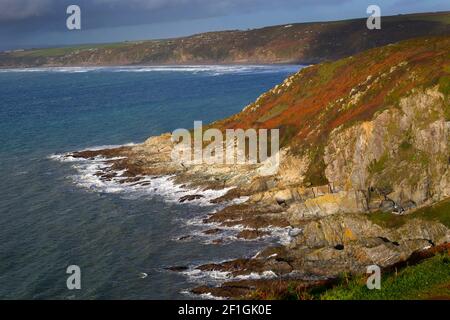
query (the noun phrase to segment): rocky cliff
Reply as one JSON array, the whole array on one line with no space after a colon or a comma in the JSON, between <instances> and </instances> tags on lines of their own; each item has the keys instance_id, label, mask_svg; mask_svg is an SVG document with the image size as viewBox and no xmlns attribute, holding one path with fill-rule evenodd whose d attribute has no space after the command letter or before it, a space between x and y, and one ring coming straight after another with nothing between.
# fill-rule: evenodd
<instances>
[{"instance_id":1,"label":"rocky cliff","mask_svg":"<svg viewBox=\"0 0 450 320\"><path fill-rule=\"evenodd\" d=\"M303 69L260 97L240 113L208 125L221 131L230 128L280 128L282 160L278 173L269 175L264 169L264 165L219 165L185 164L173 161L170 155L174 145L169 134L151 138L141 145L116 149L77 152L68 156L87 158L99 156L109 158L107 169L97 174L104 180L146 185L145 176L174 175L174 183L202 190L231 188L229 192L213 202L226 204L225 208L206 217L203 222L216 228L205 232L220 234L222 229L238 228L237 238L253 239L263 237L281 228L288 228L291 241L284 246L268 249L251 258L196 267L202 271L222 271L236 277L253 273L284 279L305 279L307 275L333 277L342 272L363 272L368 265L375 264L386 267L408 259L415 252L448 244L450 237L450 170L450 58L450 36L414 39L374 49L338 61L319 64ZM237 282L220 289L206 287L196 288L195 293L211 292L225 296L240 296L235 292L267 284L262 282ZM202 197L201 192L179 200L184 202ZM391 224L402 216L402 223ZM238 204L227 202L239 198ZM381 217L390 223L380 223Z\"/></svg>"},{"instance_id":2,"label":"rocky cliff","mask_svg":"<svg viewBox=\"0 0 450 320\"><path fill-rule=\"evenodd\" d=\"M0 53L0 67L72 66L146 65L183 64L225 64L302 63L317 62L327 60L335 60L372 48L403 40L421 36L450 35L449 12L406 15L383 17L381 30L367 30L365 18L345 21L291 24L244 31L239 30L207 33L176 39L130 42L100 45L87 45L72 47L30 50Z\"/></svg>"},{"instance_id":3,"label":"rocky cliff","mask_svg":"<svg viewBox=\"0 0 450 320\"><path fill-rule=\"evenodd\" d=\"M290 206L289 212L302 216L322 216L336 213L363 212L381 209L401 212L449 198L449 123L448 78L449 66L448 61L449 37L408 41L369 51L356 56L307 68L294 75L236 115L228 119L216 122L212 126L222 128L280 128L284 159L277 177L259 177L274 185L266 194L252 196L258 201L269 199L283 201Z\"/></svg>"}]
</instances>

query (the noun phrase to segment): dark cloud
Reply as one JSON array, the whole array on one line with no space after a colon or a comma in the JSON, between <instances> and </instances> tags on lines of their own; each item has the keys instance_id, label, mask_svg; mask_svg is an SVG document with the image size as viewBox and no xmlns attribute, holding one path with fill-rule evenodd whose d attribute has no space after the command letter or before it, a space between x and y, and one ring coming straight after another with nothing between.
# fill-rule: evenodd
<instances>
[{"instance_id":1,"label":"dark cloud","mask_svg":"<svg viewBox=\"0 0 450 320\"><path fill-rule=\"evenodd\" d=\"M32 39L34 34L41 36L45 33L67 33L66 24L67 15L66 10L69 5L76 4L80 6L82 13L82 32L84 33L100 29L144 25L154 25L156 29L159 23L175 23L179 21L191 21L197 19L211 18L237 14L250 14L267 10L276 10L280 8L296 10L304 10L304 6L315 5L335 5L343 0L195 0L0 0L0 50L23 43L27 46L35 44ZM85 41L77 37L78 41ZM352 0L344 0L345 3Z\"/></svg>"},{"instance_id":2,"label":"dark cloud","mask_svg":"<svg viewBox=\"0 0 450 320\"><path fill-rule=\"evenodd\" d=\"M0 0L0 22L6 22L18 20L21 20L32 17L41 16L50 10L52 6L52 0Z\"/></svg>"},{"instance_id":3,"label":"dark cloud","mask_svg":"<svg viewBox=\"0 0 450 320\"><path fill-rule=\"evenodd\" d=\"M114 40L126 38L167 36L168 32L160 31L170 23L172 31L169 36L176 36L194 30L199 32L208 29L208 18L215 21L210 23L211 28L236 28L269 25L276 23L327 20L364 16L367 5L373 2L381 4L383 14L410 12L411 5L415 10L437 10L448 7L448 0L395 0L261 0L0 0L0 49L40 44L44 45L75 42ZM66 8L73 4L80 5L82 12L82 32L71 33L66 30ZM143 31L142 24L153 29L148 33L132 31L124 37L125 30L130 30L135 26ZM178 30L174 24L189 25L187 30ZM113 37L115 32L122 33L121 37ZM201 30L193 25L205 26Z\"/></svg>"},{"instance_id":4,"label":"dark cloud","mask_svg":"<svg viewBox=\"0 0 450 320\"><path fill-rule=\"evenodd\" d=\"M32 22L39 21L42 28L51 29L56 26L55 20L59 21L65 17L65 8L71 4L78 4L81 8L87 23L87 27L93 28L143 24L165 21L175 21L181 19L191 19L212 17L229 14L237 11L241 12L252 12L269 8L276 8L289 6L296 7L308 5L328 5L351 0L279 0L275 1L257 0L89 0L0 0L0 25L17 25L31 23L30 29L36 29Z\"/></svg>"}]
</instances>

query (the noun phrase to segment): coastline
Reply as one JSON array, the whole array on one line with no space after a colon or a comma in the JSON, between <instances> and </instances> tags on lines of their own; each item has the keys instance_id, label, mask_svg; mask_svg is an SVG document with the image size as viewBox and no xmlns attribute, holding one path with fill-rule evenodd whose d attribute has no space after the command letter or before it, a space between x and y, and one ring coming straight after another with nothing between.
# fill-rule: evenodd
<instances>
[{"instance_id":1,"label":"coastline","mask_svg":"<svg viewBox=\"0 0 450 320\"><path fill-rule=\"evenodd\" d=\"M404 40L426 36L448 35L449 27L446 21L449 11L383 17L383 29L375 33L367 33L366 19L362 18L331 22L296 23L265 27L260 29L221 31L198 34L180 38L100 44L74 45L68 47L19 50L15 52L0 52L0 67L73 66L99 66L136 65L223 64L314 64L327 61L334 61L373 48ZM352 37L342 37L343 34L352 34ZM354 38L362 39L355 44Z\"/></svg>"},{"instance_id":2,"label":"coastline","mask_svg":"<svg viewBox=\"0 0 450 320\"><path fill-rule=\"evenodd\" d=\"M385 270L404 262L418 254L443 247L445 251L450 240L448 215L450 191L450 179L448 159L450 124L448 116L448 78L443 73L449 42L448 36L427 39L417 39L367 51L356 56L303 69L261 96L238 114L212 123L209 127L221 130L232 128L282 128L282 161L277 174L264 174L264 163L249 165L220 165L183 163L172 159L171 154L175 146L169 133L150 138L141 144L110 149L80 151L67 154L67 159L87 159L91 161L103 161L106 165L92 172L100 181L144 187L152 186L149 177L170 177L171 183L186 191L173 200L181 203L204 201L223 206L202 220L206 234L218 236L211 244L220 245L228 235L225 230L236 229L235 239L260 240L281 229L287 230L289 241L268 247L255 256L195 266L172 266L170 271L204 273L220 278L238 280L193 288L191 293L236 298L246 297L259 286L265 290L279 280L286 287L293 282L303 290L327 285L344 273L355 275L365 274L368 266L376 265ZM220 191L212 197L207 193ZM435 44L430 52L430 42Z\"/></svg>"},{"instance_id":3,"label":"coastline","mask_svg":"<svg viewBox=\"0 0 450 320\"><path fill-rule=\"evenodd\" d=\"M316 288L331 288L338 284L339 275L343 272L349 272L356 275L364 273L366 265L377 259L385 270L391 270L396 265L407 264L418 256L430 257L428 252L444 252L448 250L449 230L439 223L432 222L425 224L414 221L409 222L400 230L384 228L372 223L366 215L357 214L335 215L322 218L293 221L286 218L285 208L280 204L258 203L251 199L262 190L254 185L247 189L248 180L237 177L230 178L232 182L224 182L224 168L216 168L212 176L204 173L211 169L201 166L190 170L178 167L168 159L172 145L168 134L151 138L143 144L129 145L111 149L94 148L58 156L58 161L99 161L107 166L98 167L90 173L102 181L110 182L116 179L115 184L125 188L139 186L174 203L220 206L206 217L190 222L203 227L201 233L211 245L221 245L235 240L262 241L269 238L277 239L278 245L270 245L254 256L216 263L186 266L172 266L167 269L193 279L193 284L199 279L207 279L208 285L199 285L185 292L201 298L220 299L238 299L252 296L257 292L271 291L274 285L286 289L293 285L301 292L307 292ZM152 186L151 179L166 179L172 197L165 197L163 192ZM144 169L139 166L144 148L146 160L152 163ZM330 239L331 234L348 233L347 239ZM374 249L373 253L361 260L364 247ZM327 190L311 187L310 194L319 195ZM189 241L194 234L184 236L174 241ZM352 250L343 257L338 257L344 248ZM386 260L387 249L391 251L391 259ZM318 232L330 228L327 234ZM249 170L245 167L238 175Z\"/></svg>"}]
</instances>

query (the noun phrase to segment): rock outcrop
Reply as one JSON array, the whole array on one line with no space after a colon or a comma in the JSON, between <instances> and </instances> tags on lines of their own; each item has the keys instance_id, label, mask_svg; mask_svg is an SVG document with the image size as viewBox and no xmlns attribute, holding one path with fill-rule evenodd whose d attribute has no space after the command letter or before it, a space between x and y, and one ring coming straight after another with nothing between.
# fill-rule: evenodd
<instances>
[{"instance_id":1,"label":"rock outcrop","mask_svg":"<svg viewBox=\"0 0 450 320\"><path fill-rule=\"evenodd\" d=\"M229 190L224 196L215 199L213 203L222 203L224 208L205 218L204 223L216 223L210 234L221 235L221 228L243 227L237 238L253 239L266 236L275 228L290 228L291 242L285 246L268 249L251 259L242 259L198 267L203 271L219 270L236 277L254 273L279 277L304 277L308 275L333 277L342 272L363 272L368 265L389 266L406 260L415 252L448 243L450 239L448 223L426 219L410 219L398 229L384 227L371 221L370 216L385 212L393 215L408 215L419 209L448 199L450 195L450 111L449 91L450 83L448 57L450 37L417 39L374 49L356 56L303 69L244 109L241 113L208 126L220 130L240 128L279 128L281 141L281 162L277 174L265 175L264 164L242 165L218 165L185 163L173 160L171 155L174 145L169 134L151 138L141 145L110 150L76 152L70 156L87 158L102 156L108 158L111 166L99 175L104 179L115 179L119 182L145 183L144 176L173 175L174 183L197 189L196 193L182 198L180 202L190 201L202 198L201 190ZM231 204L227 201L240 199L239 203ZM449 211L440 215L448 218Z\"/></svg>"}]
</instances>

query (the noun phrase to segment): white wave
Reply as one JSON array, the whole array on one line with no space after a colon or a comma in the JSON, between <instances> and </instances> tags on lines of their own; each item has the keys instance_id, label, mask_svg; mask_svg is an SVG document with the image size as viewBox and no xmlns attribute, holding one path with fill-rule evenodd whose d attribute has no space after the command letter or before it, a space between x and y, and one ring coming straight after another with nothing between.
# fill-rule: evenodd
<instances>
[{"instance_id":1,"label":"white wave","mask_svg":"<svg viewBox=\"0 0 450 320\"><path fill-rule=\"evenodd\" d=\"M183 272L182 274L188 277L189 280L195 282L199 282L199 280L208 280L218 282L216 281L222 282L228 280L232 278L231 272L217 271L214 270L210 271L202 271L198 269L194 269L192 270Z\"/></svg>"},{"instance_id":2,"label":"white wave","mask_svg":"<svg viewBox=\"0 0 450 320\"><path fill-rule=\"evenodd\" d=\"M181 273L186 276L190 282L197 283L214 283L219 284L228 281L251 280L269 279L273 279L278 277L276 273L270 270L262 272L263 273L252 272L248 274L233 276L231 272L225 271L219 271L215 270L209 271L204 271L197 269L186 271Z\"/></svg>"},{"instance_id":3,"label":"white wave","mask_svg":"<svg viewBox=\"0 0 450 320\"><path fill-rule=\"evenodd\" d=\"M86 161L86 159L78 158L77 158L70 156L71 152L67 153L61 154L53 154L47 157L48 159L63 162L81 162ZM78 152L89 151L94 151L103 150L114 149L122 147L129 147L134 146L137 144L135 143L130 142L125 144L119 145L104 145L91 147L79 150ZM113 157L106 160L118 160L123 159L123 157ZM96 160L99 161L105 161L106 159L97 156Z\"/></svg>"},{"instance_id":4,"label":"white wave","mask_svg":"<svg viewBox=\"0 0 450 320\"><path fill-rule=\"evenodd\" d=\"M36 72L59 73L76 73L99 72L120 72L118 73L129 72L139 73L146 72L179 72L199 74L205 74L213 76L216 76L228 74L241 74L264 73L295 73L305 66L301 65L176 65L170 66L126 66L104 67L50 67L28 68L6 69L0 69L0 73L9 73L13 72L18 73Z\"/></svg>"},{"instance_id":5,"label":"white wave","mask_svg":"<svg viewBox=\"0 0 450 320\"><path fill-rule=\"evenodd\" d=\"M227 298L222 297L214 296L211 292L198 295L195 294L188 290L184 290L180 292L180 293L191 298L193 298L198 299L198 298L206 300L227 300Z\"/></svg>"},{"instance_id":6,"label":"white wave","mask_svg":"<svg viewBox=\"0 0 450 320\"><path fill-rule=\"evenodd\" d=\"M277 277L277 275L272 271L265 271L262 273L257 273L253 272L247 275L242 275L234 277L235 280L252 280L269 279L273 279Z\"/></svg>"},{"instance_id":7,"label":"white wave","mask_svg":"<svg viewBox=\"0 0 450 320\"><path fill-rule=\"evenodd\" d=\"M65 73L83 73L96 71L100 71L105 68L99 67L38 67L34 68L14 68L0 69L0 73L36 73L40 72Z\"/></svg>"},{"instance_id":8,"label":"white wave","mask_svg":"<svg viewBox=\"0 0 450 320\"><path fill-rule=\"evenodd\" d=\"M129 147L136 146L136 143L132 142L128 143L119 145L105 145L90 147L83 149L79 150L79 152L86 151L95 151L102 150L115 149L123 147Z\"/></svg>"},{"instance_id":9,"label":"white wave","mask_svg":"<svg viewBox=\"0 0 450 320\"><path fill-rule=\"evenodd\" d=\"M246 239L238 238L237 234L243 231L256 231L256 229L250 228L244 225L238 224L229 226L222 224L228 222L233 222L233 220L218 222L212 222L206 223L204 222L205 216L200 217L195 217L185 221L185 225L202 228L202 229L191 234L197 238L202 237L208 239L203 243L208 244L216 244L216 240L222 240L223 245L233 241L245 241L247 242L265 240L274 240L278 243L284 245L291 243L293 239L302 232L302 229L296 228L290 226L286 227L275 227L271 226L258 229L258 231L268 233L255 239ZM220 229L222 232L218 234L206 234L203 232L209 229Z\"/></svg>"},{"instance_id":10,"label":"white wave","mask_svg":"<svg viewBox=\"0 0 450 320\"><path fill-rule=\"evenodd\" d=\"M271 238L276 238L279 243L283 245L287 245L290 244L295 237L302 232L302 229L296 228L294 228L290 226L282 228L280 227L273 227L261 228L260 230L265 232L269 232Z\"/></svg>"},{"instance_id":11,"label":"white wave","mask_svg":"<svg viewBox=\"0 0 450 320\"><path fill-rule=\"evenodd\" d=\"M201 194L203 198L198 199L188 202L203 206L213 206L211 200L218 198L226 194L231 188L227 188L219 190L203 190L200 188L189 188L176 184L174 181L175 176L138 176L141 180L132 182L124 182L129 178L122 176L125 170L119 171L112 171L111 168L113 164L109 161L123 159L122 157L108 158L108 159L98 156L92 159L75 158L67 154L56 154L48 157L53 160L72 163L72 166L78 173L70 177L77 186L94 192L123 194L130 198L138 198L148 196L159 196L168 202L178 203L181 197L197 194ZM113 173L116 175L109 180L102 179L101 174ZM96 149L103 149L100 146ZM92 147L87 150L94 150Z\"/></svg>"},{"instance_id":12,"label":"white wave","mask_svg":"<svg viewBox=\"0 0 450 320\"><path fill-rule=\"evenodd\" d=\"M226 298L215 296L211 293L210 292L208 293L202 294L201 293L200 298L207 300L226 300Z\"/></svg>"}]
</instances>

